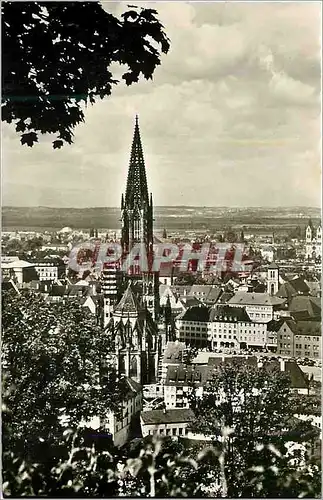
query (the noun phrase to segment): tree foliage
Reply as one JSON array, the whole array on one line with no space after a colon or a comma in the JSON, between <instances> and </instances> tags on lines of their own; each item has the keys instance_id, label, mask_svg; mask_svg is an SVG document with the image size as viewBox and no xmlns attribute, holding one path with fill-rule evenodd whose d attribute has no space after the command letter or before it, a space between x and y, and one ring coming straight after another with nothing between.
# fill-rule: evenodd
<instances>
[{"instance_id":1,"label":"tree foliage","mask_svg":"<svg viewBox=\"0 0 323 500\"><path fill-rule=\"evenodd\" d=\"M133 6L122 15L120 19L106 12L98 1L76 2L7 2L2 3L2 120L10 123L14 122L22 144L33 146L38 140L39 134L53 133L58 135L52 146L59 149L65 142L72 144L74 126L85 120L82 104L94 103L97 98L103 99L111 94L113 86L118 84L110 68L114 62L127 66L122 78L128 86L138 81L141 75L150 80L156 68L160 63L161 52L167 53L169 49L169 41L159 20L156 11L151 9L138 9Z\"/></svg>"},{"instance_id":2,"label":"tree foliage","mask_svg":"<svg viewBox=\"0 0 323 500\"><path fill-rule=\"evenodd\" d=\"M192 424L193 430L212 438L208 444L196 441L194 445L185 438L174 441L169 438L161 439L150 436L129 445L128 449L118 450L82 424L93 416L102 415L110 408L118 412L125 389L112 368L105 363L105 354L109 349L109 340L90 314L76 303L71 302L48 305L41 297L28 292L20 295L4 292L2 309L3 345L3 486L5 496L96 497L140 496L145 497L313 498L320 497L321 480L319 464L309 457L303 443L315 439L316 435L309 423L296 421L292 416L304 406L303 398L291 394L289 380L284 374L238 365L225 365L215 372L214 378L207 387L202 399L193 394L192 401L196 419Z\"/></svg>"},{"instance_id":3,"label":"tree foliage","mask_svg":"<svg viewBox=\"0 0 323 500\"><path fill-rule=\"evenodd\" d=\"M123 382L118 380L116 372L106 361L110 346L109 339L101 328L95 324L95 319L83 308L75 303L57 304L50 306L38 295L31 293L15 295L11 292L4 292L2 312L2 345L4 389L4 401L8 410L4 419L4 424L11 431L4 434L4 448L19 452L25 457L39 456L40 453L52 455L55 447L60 447L60 441L67 426L76 430L82 422L89 422L93 416L105 416L109 410L119 411L120 402L125 389Z\"/></svg>"},{"instance_id":4,"label":"tree foliage","mask_svg":"<svg viewBox=\"0 0 323 500\"><path fill-rule=\"evenodd\" d=\"M249 367L234 363L221 366L216 371L201 399L193 393L192 402L196 418L192 425L193 431L212 437L215 446L221 449L224 455L223 462L223 472L227 481L227 496L232 497L296 497L300 494L308 498L320 491L320 474L317 464L313 465L302 443L312 443L319 435L309 422L301 422L295 418L295 399L291 391L289 377L279 370L270 372L264 368ZM289 453L291 443L299 443L291 457ZM307 480L310 475L312 479L307 485Z\"/></svg>"}]
</instances>

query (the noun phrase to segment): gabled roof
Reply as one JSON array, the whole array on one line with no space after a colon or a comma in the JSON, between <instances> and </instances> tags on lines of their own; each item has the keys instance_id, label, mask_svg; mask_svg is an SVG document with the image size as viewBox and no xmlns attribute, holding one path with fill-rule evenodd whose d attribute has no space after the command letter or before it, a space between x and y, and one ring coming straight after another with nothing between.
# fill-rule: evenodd
<instances>
[{"instance_id":1,"label":"gabled roof","mask_svg":"<svg viewBox=\"0 0 323 500\"><path fill-rule=\"evenodd\" d=\"M277 297L271 296L267 293L243 292L238 292L227 302L232 305L239 305L237 304L245 305L272 306L284 304L285 300Z\"/></svg>"},{"instance_id":2,"label":"gabled roof","mask_svg":"<svg viewBox=\"0 0 323 500\"><path fill-rule=\"evenodd\" d=\"M189 308L202 306L202 302L197 298L196 297L192 297L186 296L187 297L182 297L178 300L186 309Z\"/></svg>"},{"instance_id":3,"label":"gabled roof","mask_svg":"<svg viewBox=\"0 0 323 500\"><path fill-rule=\"evenodd\" d=\"M197 295L205 297L207 297L210 292L211 288L212 288L211 285L199 285L193 284L195 285L192 285L189 291L189 295Z\"/></svg>"},{"instance_id":4,"label":"gabled roof","mask_svg":"<svg viewBox=\"0 0 323 500\"><path fill-rule=\"evenodd\" d=\"M298 321L297 324L297 332L295 332L299 335L306 335L321 336L322 332L321 331L321 322L319 321Z\"/></svg>"},{"instance_id":5,"label":"gabled roof","mask_svg":"<svg viewBox=\"0 0 323 500\"><path fill-rule=\"evenodd\" d=\"M17 259L19 260L15 260L7 264L2 264L2 267L9 268L26 268L33 267L36 265L34 264L23 260Z\"/></svg>"},{"instance_id":6,"label":"gabled roof","mask_svg":"<svg viewBox=\"0 0 323 500\"><path fill-rule=\"evenodd\" d=\"M131 284L130 282L120 301L117 305L115 309L113 314L116 316L128 315L132 317L137 316L140 310L140 306L138 301L135 296L131 288Z\"/></svg>"},{"instance_id":7,"label":"gabled roof","mask_svg":"<svg viewBox=\"0 0 323 500\"><path fill-rule=\"evenodd\" d=\"M194 306L189 308L178 316L177 319L181 319L183 321L207 322L209 318L209 308L205 306Z\"/></svg>"},{"instance_id":8,"label":"gabled roof","mask_svg":"<svg viewBox=\"0 0 323 500\"><path fill-rule=\"evenodd\" d=\"M219 303L223 304L227 304L234 295L234 293L228 292L223 292L220 296L218 302Z\"/></svg>"},{"instance_id":9,"label":"gabled roof","mask_svg":"<svg viewBox=\"0 0 323 500\"><path fill-rule=\"evenodd\" d=\"M200 366L196 366L181 364L175 366L168 366L167 371L165 385L168 386L182 386L203 385L212 378L212 374L213 372L212 367L206 365Z\"/></svg>"},{"instance_id":10,"label":"gabled roof","mask_svg":"<svg viewBox=\"0 0 323 500\"><path fill-rule=\"evenodd\" d=\"M141 414L141 418L144 424L152 424L159 425L157 424L178 423L184 423L193 421L195 417L193 411L190 409L170 409L168 410L155 410L143 412Z\"/></svg>"},{"instance_id":11,"label":"gabled roof","mask_svg":"<svg viewBox=\"0 0 323 500\"><path fill-rule=\"evenodd\" d=\"M278 265L274 262L273 262L268 266L268 270L270 270L279 269Z\"/></svg>"},{"instance_id":12,"label":"gabled roof","mask_svg":"<svg viewBox=\"0 0 323 500\"><path fill-rule=\"evenodd\" d=\"M303 296L299 295L292 298L289 306L289 310L292 314L297 313L301 316L299 312L308 313L303 315L306 317L313 318L321 318L321 303L320 298L309 296Z\"/></svg>"},{"instance_id":13,"label":"gabled roof","mask_svg":"<svg viewBox=\"0 0 323 500\"><path fill-rule=\"evenodd\" d=\"M293 279L282 284L277 293L276 296L286 298L290 300L292 297L300 295L308 295L310 292L310 288L307 284L303 278L298 277Z\"/></svg>"},{"instance_id":14,"label":"gabled roof","mask_svg":"<svg viewBox=\"0 0 323 500\"><path fill-rule=\"evenodd\" d=\"M16 293L20 295L20 292L16 285L12 279L8 280L3 280L1 286L1 290L11 291L15 291Z\"/></svg>"},{"instance_id":15,"label":"gabled roof","mask_svg":"<svg viewBox=\"0 0 323 500\"><path fill-rule=\"evenodd\" d=\"M270 332L278 332L278 331L286 319L285 317L285 319L273 320L269 321L267 324L267 331Z\"/></svg>"},{"instance_id":16,"label":"gabled roof","mask_svg":"<svg viewBox=\"0 0 323 500\"><path fill-rule=\"evenodd\" d=\"M284 365L284 369L283 371L289 375L291 383L291 387L294 389L303 389L308 387L308 380L306 374L301 370L296 361L285 361ZM266 361L263 366L268 372L281 371L281 366L279 360L275 360L273 361Z\"/></svg>"},{"instance_id":17,"label":"gabled roof","mask_svg":"<svg viewBox=\"0 0 323 500\"><path fill-rule=\"evenodd\" d=\"M129 387L131 392L136 394L141 392L142 390L142 386L134 380L132 378L126 377L126 381Z\"/></svg>"},{"instance_id":18,"label":"gabled roof","mask_svg":"<svg viewBox=\"0 0 323 500\"><path fill-rule=\"evenodd\" d=\"M295 361L286 361L285 364L285 372L289 374L291 381L291 386L294 388L299 389L303 389L308 387L308 380L305 373L304 373Z\"/></svg>"},{"instance_id":19,"label":"gabled roof","mask_svg":"<svg viewBox=\"0 0 323 500\"><path fill-rule=\"evenodd\" d=\"M238 307L233 307L226 305L218 305L214 307L210 308L209 321L233 322L242 322L246 323L250 322L250 318L244 308Z\"/></svg>"}]
</instances>

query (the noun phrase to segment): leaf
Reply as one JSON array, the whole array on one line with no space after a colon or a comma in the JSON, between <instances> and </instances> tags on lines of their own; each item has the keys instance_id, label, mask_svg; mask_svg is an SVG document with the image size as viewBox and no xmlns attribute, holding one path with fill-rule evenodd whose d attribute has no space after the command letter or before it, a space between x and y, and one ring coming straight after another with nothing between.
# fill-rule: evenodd
<instances>
[{"instance_id":1,"label":"leaf","mask_svg":"<svg viewBox=\"0 0 323 500\"><path fill-rule=\"evenodd\" d=\"M38 142L38 138L36 133L34 132L28 132L30 133L23 134L21 137L21 144L23 145L25 144L31 147L33 146L35 142Z\"/></svg>"},{"instance_id":2,"label":"leaf","mask_svg":"<svg viewBox=\"0 0 323 500\"><path fill-rule=\"evenodd\" d=\"M149 80L160 62L161 53L168 51L169 41L154 10L129 6L130 10L122 15L120 19L106 12L99 3L100 2L55 2L46 4L46 12L43 12L42 3L30 2L22 9L13 2L5 2L2 6L2 24L4 28L2 52L4 90L3 95L2 120L10 123L15 119L17 132L23 132L28 128L34 132L36 136L22 136L21 143L31 147L36 141L37 134L55 134L64 142L72 143L72 131L83 119L82 102L93 104L97 97L102 98L110 96L113 86L117 84L109 70L112 63L119 63L128 66L128 72L123 78L128 86L138 81L141 73ZM58 149L63 145L56 140L52 143L54 149ZM75 106L72 113L69 109L70 103Z\"/></svg>"},{"instance_id":3,"label":"leaf","mask_svg":"<svg viewBox=\"0 0 323 500\"><path fill-rule=\"evenodd\" d=\"M61 140L57 140L53 141L53 148L56 149L60 149L63 145L63 141Z\"/></svg>"}]
</instances>

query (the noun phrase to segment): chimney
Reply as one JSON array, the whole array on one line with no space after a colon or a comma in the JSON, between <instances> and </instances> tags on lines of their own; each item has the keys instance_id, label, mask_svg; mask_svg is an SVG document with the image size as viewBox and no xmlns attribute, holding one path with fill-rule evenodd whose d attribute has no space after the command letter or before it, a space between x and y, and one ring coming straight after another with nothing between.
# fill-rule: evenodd
<instances>
[{"instance_id":1,"label":"chimney","mask_svg":"<svg viewBox=\"0 0 323 500\"><path fill-rule=\"evenodd\" d=\"M285 370L285 361L284 359L280 359L280 369L283 373Z\"/></svg>"}]
</instances>

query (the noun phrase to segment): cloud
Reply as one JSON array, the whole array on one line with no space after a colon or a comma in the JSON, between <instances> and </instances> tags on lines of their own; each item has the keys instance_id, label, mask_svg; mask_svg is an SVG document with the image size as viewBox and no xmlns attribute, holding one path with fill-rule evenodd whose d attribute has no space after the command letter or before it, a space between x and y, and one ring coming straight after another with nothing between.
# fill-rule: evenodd
<instances>
[{"instance_id":1,"label":"cloud","mask_svg":"<svg viewBox=\"0 0 323 500\"><path fill-rule=\"evenodd\" d=\"M320 142L320 58L320 5L316 3L252 3L160 2L146 5L157 10L171 41L171 49L157 69L153 81L142 81L130 87L120 83L110 97L86 109L86 121L76 129L74 145L55 152L51 149L50 138L44 137L40 144L30 150L20 147L18 137L11 126L3 125L3 198L5 204L75 206L119 206L121 194L125 187L133 129L134 115L139 114L149 187L157 205L191 204L196 205L318 205L320 201L319 163L317 153ZM119 13L127 7L123 2L106 3L106 10Z\"/></svg>"}]
</instances>

